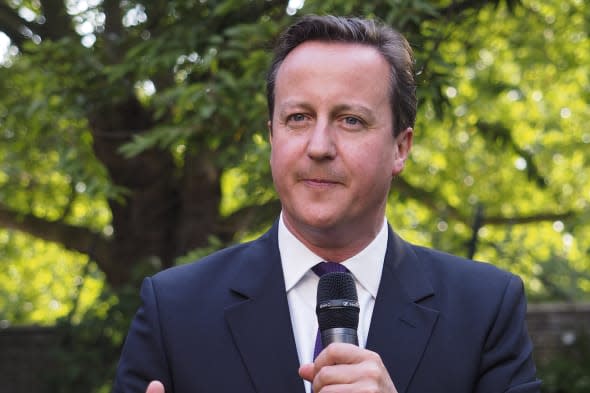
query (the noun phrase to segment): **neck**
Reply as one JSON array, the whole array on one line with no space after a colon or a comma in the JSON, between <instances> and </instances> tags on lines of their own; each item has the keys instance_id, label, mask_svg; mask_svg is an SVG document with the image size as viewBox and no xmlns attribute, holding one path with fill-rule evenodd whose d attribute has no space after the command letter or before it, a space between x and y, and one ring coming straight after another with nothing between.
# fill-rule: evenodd
<instances>
[{"instance_id":1,"label":"neck","mask_svg":"<svg viewBox=\"0 0 590 393\"><path fill-rule=\"evenodd\" d=\"M356 232L347 228L332 228L294 227L286 218L284 221L285 225L290 232L309 249L324 260L332 262L342 262L356 255L369 245L376 237L383 225L382 219L372 227L370 231L362 231Z\"/></svg>"}]
</instances>

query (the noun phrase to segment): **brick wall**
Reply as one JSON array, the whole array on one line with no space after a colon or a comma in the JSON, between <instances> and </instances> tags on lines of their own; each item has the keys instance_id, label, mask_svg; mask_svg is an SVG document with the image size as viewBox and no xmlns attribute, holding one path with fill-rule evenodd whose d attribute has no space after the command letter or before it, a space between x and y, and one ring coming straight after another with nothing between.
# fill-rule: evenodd
<instances>
[{"instance_id":1,"label":"brick wall","mask_svg":"<svg viewBox=\"0 0 590 393\"><path fill-rule=\"evenodd\" d=\"M59 337L57 331L50 327L15 327L0 330L0 393L49 393L43 383L43 374L50 371L56 365L52 358L52 351L59 343ZM535 347L535 357L538 365L555 354L578 343L580 335L585 333L590 336L590 304L538 304L529 306L527 318L529 331Z\"/></svg>"},{"instance_id":2,"label":"brick wall","mask_svg":"<svg viewBox=\"0 0 590 393\"><path fill-rule=\"evenodd\" d=\"M48 393L43 382L43 374L51 371L51 367L56 364L52 360L52 350L58 345L58 335L55 329L48 327L17 327L0 329L0 393Z\"/></svg>"},{"instance_id":3,"label":"brick wall","mask_svg":"<svg viewBox=\"0 0 590 393\"><path fill-rule=\"evenodd\" d=\"M537 364L541 364L549 359L556 353L563 352L568 348L579 344L581 334L585 334L590 339L590 304L569 304L557 303L555 304L529 304L527 316L527 320L529 333L534 344L534 354Z\"/></svg>"}]
</instances>

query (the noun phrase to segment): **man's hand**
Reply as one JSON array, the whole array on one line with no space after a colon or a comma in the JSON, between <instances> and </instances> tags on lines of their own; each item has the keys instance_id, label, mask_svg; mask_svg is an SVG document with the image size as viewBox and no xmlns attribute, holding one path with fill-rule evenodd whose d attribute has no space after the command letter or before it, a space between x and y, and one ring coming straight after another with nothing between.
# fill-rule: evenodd
<instances>
[{"instance_id":1,"label":"man's hand","mask_svg":"<svg viewBox=\"0 0 590 393\"><path fill-rule=\"evenodd\" d=\"M165 393L164 387L161 382L154 380L156 381L152 381L148 386L146 390L146 393Z\"/></svg>"},{"instance_id":2,"label":"man's hand","mask_svg":"<svg viewBox=\"0 0 590 393\"><path fill-rule=\"evenodd\" d=\"M346 393L362 392L373 393L398 393L380 357L377 353L349 344L333 343L323 350L318 356L313 364L302 365L299 370L299 375L312 383L314 393L327 393L331 392Z\"/></svg>"}]
</instances>

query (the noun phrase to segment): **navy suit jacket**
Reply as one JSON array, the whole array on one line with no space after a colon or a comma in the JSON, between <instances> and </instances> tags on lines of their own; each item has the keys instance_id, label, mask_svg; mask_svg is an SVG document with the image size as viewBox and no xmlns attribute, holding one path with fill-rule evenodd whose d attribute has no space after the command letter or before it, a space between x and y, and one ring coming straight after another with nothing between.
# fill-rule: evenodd
<instances>
[{"instance_id":1,"label":"navy suit jacket","mask_svg":"<svg viewBox=\"0 0 590 393\"><path fill-rule=\"evenodd\" d=\"M114 393L144 393L149 381L157 379L163 382L167 393L227 392L232 393L304 393L304 385L298 374L299 363L290 318L277 240L277 223L258 240L219 251L197 262L172 268L145 279L141 290L142 304L133 321L124 345L114 385ZM531 343L526 330L525 318L526 304L521 279L487 264L470 261L405 242L390 229L383 271L366 345L380 355L399 393L459 393L540 392L540 382L536 379Z\"/></svg>"}]
</instances>

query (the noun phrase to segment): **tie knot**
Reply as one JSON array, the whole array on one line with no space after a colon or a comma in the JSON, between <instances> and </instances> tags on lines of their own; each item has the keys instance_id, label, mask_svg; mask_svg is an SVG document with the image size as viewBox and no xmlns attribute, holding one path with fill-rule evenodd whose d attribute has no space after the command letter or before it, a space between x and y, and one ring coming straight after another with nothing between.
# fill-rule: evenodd
<instances>
[{"instance_id":1,"label":"tie knot","mask_svg":"<svg viewBox=\"0 0 590 393\"><path fill-rule=\"evenodd\" d=\"M329 262L321 262L316 265L312 267L313 272L320 277L328 273L339 272L348 272L348 269L343 265L339 263Z\"/></svg>"}]
</instances>

